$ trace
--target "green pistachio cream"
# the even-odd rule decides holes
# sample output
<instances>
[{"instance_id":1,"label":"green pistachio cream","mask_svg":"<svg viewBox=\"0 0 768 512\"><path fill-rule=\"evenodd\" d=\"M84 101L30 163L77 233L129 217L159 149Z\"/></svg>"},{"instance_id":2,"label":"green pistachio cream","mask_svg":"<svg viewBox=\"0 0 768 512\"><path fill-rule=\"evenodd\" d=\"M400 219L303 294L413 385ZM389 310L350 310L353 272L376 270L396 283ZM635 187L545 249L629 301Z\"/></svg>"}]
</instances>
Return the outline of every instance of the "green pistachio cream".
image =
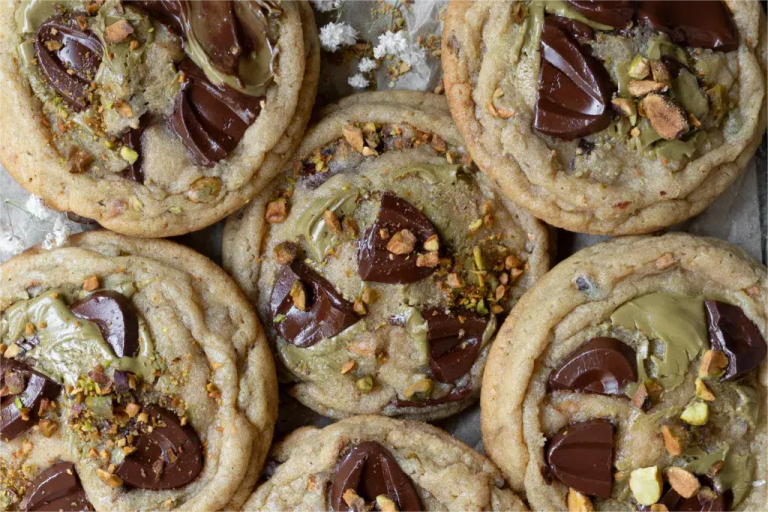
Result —
<instances>
[{"instance_id":1,"label":"green pistachio cream","mask_svg":"<svg viewBox=\"0 0 768 512\"><path fill-rule=\"evenodd\" d=\"M139 339L140 348L138 357L117 357L109 344L105 341L101 331L95 323L75 316L70 310L61 291L52 290L32 299L15 303L4 312L0 324L0 340L7 345L24 340L28 324L34 326L35 344L25 355L37 360L35 369L59 382L75 386L79 377L88 374L96 364L101 364L110 375L115 369L129 371L139 376L146 382L153 382L156 369L154 362L154 346L145 324L140 322Z\"/></svg>"},{"instance_id":2,"label":"green pistachio cream","mask_svg":"<svg viewBox=\"0 0 768 512\"><path fill-rule=\"evenodd\" d=\"M594 335L615 337L636 351L638 382L628 385L627 397L606 398L586 393L552 394L550 405L561 408L568 403L578 404L576 418L581 421L597 417L612 418L617 427L614 466L618 470L613 481L612 499L600 501L600 507L611 507L637 496L629 483L634 470L656 466L662 469L671 466L681 467L696 475L709 478L718 494L729 492L732 497L731 509L736 508L752 489L756 466L752 445L765 396L754 371L736 380L721 380L717 376L702 376L699 372L705 353L711 349L704 301L721 299L712 296L661 292L639 296L621 305L610 316L610 322L596 329ZM680 445L679 453L668 444L670 435Z\"/></svg>"}]
</instances>

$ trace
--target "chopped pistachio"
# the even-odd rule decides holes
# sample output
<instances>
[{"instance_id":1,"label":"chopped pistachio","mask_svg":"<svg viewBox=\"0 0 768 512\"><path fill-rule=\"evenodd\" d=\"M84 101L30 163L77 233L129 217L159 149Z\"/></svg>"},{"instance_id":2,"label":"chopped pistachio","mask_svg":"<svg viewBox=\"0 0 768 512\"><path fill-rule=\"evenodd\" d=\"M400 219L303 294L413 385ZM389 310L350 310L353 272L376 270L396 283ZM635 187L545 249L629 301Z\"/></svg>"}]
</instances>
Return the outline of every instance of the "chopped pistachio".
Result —
<instances>
[{"instance_id":1,"label":"chopped pistachio","mask_svg":"<svg viewBox=\"0 0 768 512\"><path fill-rule=\"evenodd\" d=\"M708 350L703 355L699 370L699 377L703 379L708 378L719 377L728 365L728 359L724 352L717 350Z\"/></svg>"},{"instance_id":2,"label":"chopped pistachio","mask_svg":"<svg viewBox=\"0 0 768 512\"><path fill-rule=\"evenodd\" d=\"M482 252L479 246L473 246L473 259L476 269L481 271L485 270L485 266L483 258Z\"/></svg>"},{"instance_id":3,"label":"chopped pistachio","mask_svg":"<svg viewBox=\"0 0 768 512\"><path fill-rule=\"evenodd\" d=\"M662 474L657 465L652 467L642 468L634 470L630 476L630 488L635 499L639 503L646 506L650 506L656 503L661 497L663 486Z\"/></svg>"},{"instance_id":4,"label":"chopped pistachio","mask_svg":"<svg viewBox=\"0 0 768 512\"><path fill-rule=\"evenodd\" d=\"M434 382L428 378L423 378L408 386L403 392L406 399L413 399L426 400L430 397L432 392L434 389Z\"/></svg>"},{"instance_id":5,"label":"chopped pistachio","mask_svg":"<svg viewBox=\"0 0 768 512\"><path fill-rule=\"evenodd\" d=\"M652 72L653 80L659 83L667 85L670 83L671 78L669 72L667 68L661 60L651 60L650 64Z\"/></svg>"},{"instance_id":6,"label":"chopped pistachio","mask_svg":"<svg viewBox=\"0 0 768 512\"><path fill-rule=\"evenodd\" d=\"M629 66L628 73L631 78L637 80L641 80L645 78L649 75L650 69L650 65L649 60L638 53L631 62Z\"/></svg>"},{"instance_id":7,"label":"chopped pistachio","mask_svg":"<svg viewBox=\"0 0 768 512\"><path fill-rule=\"evenodd\" d=\"M439 250L439 239L437 234L431 236L424 242L423 246L426 251L434 252Z\"/></svg>"},{"instance_id":8,"label":"chopped pistachio","mask_svg":"<svg viewBox=\"0 0 768 512\"><path fill-rule=\"evenodd\" d=\"M666 475L672 488L685 499L690 498L697 494L701 486L697 477L692 473L680 467L671 466L666 471Z\"/></svg>"},{"instance_id":9,"label":"chopped pistachio","mask_svg":"<svg viewBox=\"0 0 768 512\"><path fill-rule=\"evenodd\" d=\"M367 310L364 303L361 299L356 299L353 305L353 309L355 313L362 316L367 314Z\"/></svg>"},{"instance_id":10,"label":"chopped pistachio","mask_svg":"<svg viewBox=\"0 0 768 512\"><path fill-rule=\"evenodd\" d=\"M637 118L637 109L634 101L624 98L617 98L612 100L612 104L616 107L621 114L627 117L630 121L633 126L636 122Z\"/></svg>"},{"instance_id":11,"label":"chopped pistachio","mask_svg":"<svg viewBox=\"0 0 768 512\"><path fill-rule=\"evenodd\" d=\"M383 494L376 497L376 502L380 511L383 512L398 512L397 504L391 499Z\"/></svg>"},{"instance_id":12,"label":"chopped pistachio","mask_svg":"<svg viewBox=\"0 0 768 512\"><path fill-rule=\"evenodd\" d=\"M398 255L403 255L411 253L414 250L416 242L416 238L408 229L404 229L394 234L387 244L387 250L392 253Z\"/></svg>"},{"instance_id":13,"label":"chopped pistachio","mask_svg":"<svg viewBox=\"0 0 768 512\"><path fill-rule=\"evenodd\" d=\"M267 205L266 214L266 221L272 224L284 222L287 217L287 199L282 197L272 201Z\"/></svg>"},{"instance_id":14,"label":"chopped pistachio","mask_svg":"<svg viewBox=\"0 0 768 512\"><path fill-rule=\"evenodd\" d=\"M568 512L594 512L594 507L589 497L572 488L569 488L567 499Z\"/></svg>"},{"instance_id":15,"label":"chopped pistachio","mask_svg":"<svg viewBox=\"0 0 768 512\"><path fill-rule=\"evenodd\" d=\"M704 425L708 422L709 416L709 409L707 403L696 401L687 406L680 417L682 420L691 425L698 426Z\"/></svg>"},{"instance_id":16,"label":"chopped pistachio","mask_svg":"<svg viewBox=\"0 0 768 512\"><path fill-rule=\"evenodd\" d=\"M641 104L647 115L655 131L663 138L667 140L674 140L680 137L688 131L688 121L687 116L681 107L669 98L658 94L649 94L642 100Z\"/></svg>"},{"instance_id":17,"label":"chopped pistachio","mask_svg":"<svg viewBox=\"0 0 768 512\"><path fill-rule=\"evenodd\" d=\"M632 96L641 97L651 93L662 91L666 86L664 84L656 82L652 80L630 80L628 87L629 92Z\"/></svg>"},{"instance_id":18,"label":"chopped pistachio","mask_svg":"<svg viewBox=\"0 0 768 512\"><path fill-rule=\"evenodd\" d=\"M294 306L301 311L307 311L307 298L306 291L303 284L297 279L292 285L290 292L290 296L292 297L293 303Z\"/></svg>"},{"instance_id":19,"label":"chopped pistachio","mask_svg":"<svg viewBox=\"0 0 768 512\"><path fill-rule=\"evenodd\" d=\"M123 146L120 151L120 156L130 164L134 164L139 158L139 154L134 150L126 146Z\"/></svg>"},{"instance_id":20,"label":"chopped pistachio","mask_svg":"<svg viewBox=\"0 0 768 512\"><path fill-rule=\"evenodd\" d=\"M696 397L701 399L705 401L715 401L715 396L712 392L700 378L695 380Z\"/></svg>"},{"instance_id":21,"label":"chopped pistachio","mask_svg":"<svg viewBox=\"0 0 768 512\"><path fill-rule=\"evenodd\" d=\"M668 453L673 456L678 456L682 454L682 444L680 438L672 431L668 425L662 425L660 430L662 435L665 448Z\"/></svg>"},{"instance_id":22,"label":"chopped pistachio","mask_svg":"<svg viewBox=\"0 0 768 512\"><path fill-rule=\"evenodd\" d=\"M356 387L360 392L365 393L369 393L373 388L373 378L369 375L359 378L356 382Z\"/></svg>"}]
</instances>

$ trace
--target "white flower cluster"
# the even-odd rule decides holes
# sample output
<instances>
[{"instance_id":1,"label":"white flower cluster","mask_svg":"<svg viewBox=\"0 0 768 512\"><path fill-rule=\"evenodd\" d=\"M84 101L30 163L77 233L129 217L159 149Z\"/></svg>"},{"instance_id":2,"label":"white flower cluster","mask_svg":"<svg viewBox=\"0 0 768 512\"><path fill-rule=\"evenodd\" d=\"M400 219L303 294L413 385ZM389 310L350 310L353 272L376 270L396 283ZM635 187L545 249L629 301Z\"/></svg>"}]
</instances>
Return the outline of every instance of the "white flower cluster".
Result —
<instances>
[{"instance_id":1,"label":"white flower cluster","mask_svg":"<svg viewBox=\"0 0 768 512\"><path fill-rule=\"evenodd\" d=\"M24 205L24 209L29 216L44 223L49 226L52 224L52 229L46 234L41 246L47 250L53 249L64 245L72 232L72 224L65 213L56 212L48 208L40 197L30 196ZM26 247L23 239L8 228L0 227L0 263L24 251Z\"/></svg>"},{"instance_id":2,"label":"white flower cluster","mask_svg":"<svg viewBox=\"0 0 768 512\"><path fill-rule=\"evenodd\" d=\"M375 59L380 59L390 55L395 56L405 51L408 47L408 43L405 37L404 31L393 32L388 30L387 32L379 36L379 43L373 50Z\"/></svg>"},{"instance_id":3,"label":"white flower cluster","mask_svg":"<svg viewBox=\"0 0 768 512\"><path fill-rule=\"evenodd\" d=\"M340 47L356 44L358 33L353 27L346 23L342 22L337 23L330 22L321 28L319 36L323 48L330 52L336 52Z\"/></svg>"},{"instance_id":4,"label":"white flower cluster","mask_svg":"<svg viewBox=\"0 0 768 512\"><path fill-rule=\"evenodd\" d=\"M5 229L0 228L0 262L4 261L24 251L25 247L20 237Z\"/></svg>"},{"instance_id":5,"label":"white flower cluster","mask_svg":"<svg viewBox=\"0 0 768 512\"><path fill-rule=\"evenodd\" d=\"M45 250L50 250L62 246L66 241L72 231L67 219L66 214L58 213L54 222L53 228L51 232L47 233L42 245Z\"/></svg>"},{"instance_id":6,"label":"white flower cluster","mask_svg":"<svg viewBox=\"0 0 768 512\"><path fill-rule=\"evenodd\" d=\"M354 75L348 79L349 85L355 88L361 89L365 88L369 86L369 80L361 73L357 73L359 74Z\"/></svg>"}]
</instances>

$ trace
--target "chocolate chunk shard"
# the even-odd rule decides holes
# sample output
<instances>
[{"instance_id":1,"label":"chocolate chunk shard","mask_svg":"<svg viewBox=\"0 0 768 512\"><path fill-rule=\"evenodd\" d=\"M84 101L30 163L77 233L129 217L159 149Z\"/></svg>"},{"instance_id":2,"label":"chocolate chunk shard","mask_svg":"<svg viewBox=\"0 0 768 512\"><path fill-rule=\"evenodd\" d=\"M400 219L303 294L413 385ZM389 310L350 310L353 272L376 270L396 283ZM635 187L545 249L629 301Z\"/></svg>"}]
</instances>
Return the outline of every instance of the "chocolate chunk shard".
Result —
<instances>
[{"instance_id":1,"label":"chocolate chunk shard","mask_svg":"<svg viewBox=\"0 0 768 512\"><path fill-rule=\"evenodd\" d=\"M210 82L200 68L187 58L178 67L184 73L185 81L174 101L174 111L168 119L169 126L180 138L192 155L196 163L211 168L237 146L247 130L253 123L260 112L262 98L247 95L226 86L219 87Z\"/></svg>"},{"instance_id":2,"label":"chocolate chunk shard","mask_svg":"<svg viewBox=\"0 0 768 512\"><path fill-rule=\"evenodd\" d=\"M414 407L421 408L438 405L446 403L461 401L470 396L472 389L468 387L459 389L454 388L445 396L438 398L430 398L424 401L415 401L396 398L392 403L393 406L397 408L412 408Z\"/></svg>"},{"instance_id":3,"label":"chocolate chunk shard","mask_svg":"<svg viewBox=\"0 0 768 512\"><path fill-rule=\"evenodd\" d=\"M371 440L355 445L339 464L336 469L330 495L330 503L333 510L339 512L344 512L352 510L346 503L343 498L345 492L350 489L367 502L375 502L377 496L385 495L397 504L397 509L402 512L422 510L422 506L417 492L409 478L389 452L380 444Z\"/></svg>"},{"instance_id":4,"label":"chocolate chunk shard","mask_svg":"<svg viewBox=\"0 0 768 512\"><path fill-rule=\"evenodd\" d=\"M118 292L109 290L95 292L82 299L75 302L70 306L71 311L79 317L96 323L101 331L104 338L113 349L117 357L136 357L139 352L139 342L138 338L139 332L138 317L132 304L126 297Z\"/></svg>"},{"instance_id":5,"label":"chocolate chunk shard","mask_svg":"<svg viewBox=\"0 0 768 512\"><path fill-rule=\"evenodd\" d=\"M13 393L2 397L1 407L0 436L4 442L11 441L34 426L40 420L39 411L40 404L43 399L55 400L61 392L61 386L41 373L35 371L27 364L0 356L0 389L8 384L15 383L7 387L13 389L23 389L18 393ZM24 414L19 409L19 404L23 410Z\"/></svg>"},{"instance_id":6,"label":"chocolate chunk shard","mask_svg":"<svg viewBox=\"0 0 768 512\"><path fill-rule=\"evenodd\" d=\"M719 0L692 0L683 2L669 1L644 0L639 2L638 13L638 19L640 23L646 23L655 29L666 33L674 43L692 47L709 48L715 50L727 52L736 50L739 44L737 32L729 11L725 3Z\"/></svg>"},{"instance_id":7,"label":"chocolate chunk shard","mask_svg":"<svg viewBox=\"0 0 768 512\"><path fill-rule=\"evenodd\" d=\"M150 119L150 115L145 115L140 118L138 128L132 128L121 137L122 143L127 147L133 150L138 154L138 158L123 171L123 177L143 184L144 180L144 175L142 167L143 161L143 146L142 141L144 132L149 125Z\"/></svg>"},{"instance_id":8,"label":"chocolate chunk shard","mask_svg":"<svg viewBox=\"0 0 768 512\"><path fill-rule=\"evenodd\" d=\"M583 345L567 356L564 362L550 374L549 385L551 390L567 390L608 395L622 395L627 384L637 381L637 367L635 350L617 339L608 337L599 337L591 340Z\"/></svg>"},{"instance_id":9,"label":"chocolate chunk shard","mask_svg":"<svg viewBox=\"0 0 768 512\"><path fill-rule=\"evenodd\" d=\"M713 492L713 499L702 499L700 492L689 498L684 498L671 487L662 497L659 503L665 505L669 511L690 512L722 512L730 510L725 495ZM651 510L650 507L643 507L647 510Z\"/></svg>"},{"instance_id":10,"label":"chocolate chunk shard","mask_svg":"<svg viewBox=\"0 0 768 512\"><path fill-rule=\"evenodd\" d=\"M610 498L612 482L612 463L614 447L614 426L607 420L598 419L584 422L571 424L560 430L549 442L546 452L548 464L553 475L566 485L584 494L606 498Z\"/></svg>"},{"instance_id":11,"label":"chocolate chunk shard","mask_svg":"<svg viewBox=\"0 0 768 512\"><path fill-rule=\"evenodd\" d=\"M762 363L766 356L767 349L765 340L757 327L744 313L740 307L715 300L707 300L705 304L709 336L712 348L724 352L728 359L728 365L722 379L734 379L756 368Z\"/></svg>"},{"instance_id":12,"label":"chocolate chunk shard","mask_svg":"<svg viewBox=\"0 0 768 512\"><path fill-rule=\"evenodd\" d=\"M85 225L92 225L97 226L100 224L96 220L85 217L80 216L72 212L68 211L66 213L69 220L73 222Z\"/></svg>"},{"instance_id":13,"label":"chocolate chunk shard","mask_svg":"<svg viewBox=\"0 0 768 512\"><path fill-rule=\"evenodd\" d=\"M148 423L139 425L141 430L134 445L137 449L120 464L115 473L129 487L154 490L177 489L191 482L203 469L202 444L196 432L188 425L182 426L175 414L156 405L148 405L143 410L149 417ZM148 425L153 427L149 432Z\"/></svg>"},{"instance_id":14,"label":"chocolate chunk shard","mask_svg":"<svg viewBox=\"0 0 768 512\"><path fill-rule=\"evenodd\" d=\"M285 340L299 347L309 347L324 339L338 334L358 321L353 309L353 304L342 297L329 282L302 261L295 260L281 270L271 294L270 303L274 327ZM304 310L298 309L290 292L296 282L302 283L305 294Z\"/></svg>"},{"instance_id":15,"label":"chocolate chunk shard","mask_svg":"<svg viewBox=\"0 0 768 512\"><path fill-rule=\"evenodd\" d=\"M21 504L21 509L28 511L91 511L95 510L89 501L78 477L74 463L68 462L59 462L49 467L37 475L28 485L26 495Z\"/></svg>"},{"instance_id":16,"label":"chocolate chunk shard","mask_svg":"<svg viewBox=\"0 0 768 512\"><path fill-rule=\"evenodd\" d=\"M624 28L631 22L634 16L634 2L629 0L566 0L570 7L592 21L616 28Z\"/></svg>"},{"instance_id":17,"label":"chocolate chunk shard","mask_svg":"<svg viewBox=\"0 0 768 512\"><path fill-rule=\"evenodd\" d=\"M415 207L403 199L388 191L382 193L380 208L375 221L358 243L358 273L364 281L379 282L391 284L401 284L417 282L431 275L437 267L417 266L417 252L426 240L437 233L431 221ZM394 254L387 249L389 238L402 230L408 230L416 239L415 250L408 254ZM388 237L381 237L384 232Z\"/></svg>"},{"instance_id":18,"label":"chocolate chunk shard","mask_svg":"<svg viewBox=\"0 0 768 512\"><path fill-rule=\"evenodd\" d=\"M470 371L477 357L478 350L488 323L487 318L468 311L458 311L447 315L444 308L437 307L425 309L422 314L428 325L428 337L430 345L430 370L435 380L445 383L451 383L463 376Z\"/></svg>"},{"instance_id":19,"label":"chocolate chunk shard","mask_svg":"<svg viewBox=\"0 0 768 512\"><path fill-rule=\"evenodd\" d=\"M554 17L546 17L541 39L542 59L537 102L535 109L533 127L540 133L566 140L571 140L601 131L609 125L612 117L610 102L611 96L615 88L601 62L587 54L584 47L574 40Z\"/></svg>"},{"instance_id":20,"label":"chocolate chunk shard","mask_svg":"<svg viewBox=\"0 0 768 512\"><path fill-rule=\"evenodd\" d=\"M92 82L101 63L103 50L102 44L96 35L89 30L82 31L74 19L69 17L55 17L42 24L36 33L35 50L39 65L49 82L74 109L79 110L86 108L89 102L90 83Z\"/></svg>"}]
</instances>

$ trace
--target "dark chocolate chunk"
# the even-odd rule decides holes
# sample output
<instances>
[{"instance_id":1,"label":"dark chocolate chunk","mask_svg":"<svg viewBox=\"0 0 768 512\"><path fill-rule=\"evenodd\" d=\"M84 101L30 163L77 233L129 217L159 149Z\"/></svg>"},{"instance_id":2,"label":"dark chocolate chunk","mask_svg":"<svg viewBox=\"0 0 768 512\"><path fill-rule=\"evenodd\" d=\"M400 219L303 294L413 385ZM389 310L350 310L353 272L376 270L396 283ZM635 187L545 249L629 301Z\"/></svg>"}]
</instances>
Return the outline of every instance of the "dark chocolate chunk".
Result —
<instances>
[{"instance_id":1,"label":"dark chocolate chunk","mask_svg":"<svg viewBox=\"0 0 768 512\"><path fill-rule=\"evenodd\" d=\"M570 18L557 16L553 16L548 19L548 22L553 24L568 34L574 39L580 42L594 39L594 30L588 25L580 21Z\"/></svg>"},{"instance_id":2,"label":"dark chocolate chunk","mask_svg":"<svg viewBox=\"0 0 768 512\"><path fill-rule=\"evenodd\" d=\"M705 48L727 52L737 50L739 43L737 32L729 11L725 3L719 0L691 0L683 2L668 1L644 0L639 3L638 16L639 22L649 24L652 28L666 33L674 43L686 46Z\"/></svg>"},{"instance_id":3,"label":"dark chocolate chunk","mask_svg":"<svg viewBox=\"0 0 768 512\"><path fill-rule=\"evenodd\" d=\"M537 103L535 108L533 128L540 133L566 140L570 140L598 132L606 128L610 123L612 116L610 105L611 96L615 88L601 62L587 54L586 50L567 33L552 16L545 18L541 41L542 57Z\"/></svg>"},{"instance_id":4,"label":"dark chocolate chunk","mask_svg":"<svg viewBox=\"0 0 768 512\"><path fill-rule=\"evenodd\" d=\"M584 494L606 498L610 498L612 483L612 465L614 446L614 426L607 420L598 419L584 422L571 424L562 429L549 441L546 453L548 463L553 475L564 484Z\"/></svg>"},{"instance_id":5,"label":"dark chocolate chunk","mask_svg":"<svg viewBox=\"0 0 768 512\"><path fill-rule=\"evenodd\" d=\"M261 110L261 97L249 96L227 86L219 87L210 82L200 68L187 58L179 65L179 69L184 73L185 81L175 99L173 113L168 119L169 126L180 138L198 164L209 167L213 166L237 146L247 130L254 122Z\"/></svg>"},{"instance_id":6,"label":"dark chocolate chunk","mask_svg":"<svg viewBox=\"0 0 768 512\"><path fill-rule=\"evenodd\" d=\"M28 485L25 497L21 504L21 509L28 511L94 511L94 507L90 503L77 475L75 465L70 462L59 462L49 467L37 475Z\"/></svg>"},{"instance_id":7,"label":"dark chocolate chunk","mask_svg":"<svg viewBox=\"0 0 768 512\"><path fill-rule=\"evenodd\" d=\"M180 0L129 0L124 3L142 8L152 17L161 23L165 25L176 34L180 36L184 33L184 27L185 9L186 3Z\"/></svg>"},{"instance_id":8,"label":"dark chocolate chunk","mask_svg":"<svg viewBox=\"0 0 768 512\"><path fill-rule=\"evenodd\" d=\"M137 437L134 445L137 449L120 464L115 473L127 487L155 490L176 489L188 484L201 472L203 467L202 444L197 434L190 425L182 426L175 414L156 405L149 405L142 410L149 416L149 424L139 424L144 426ZM153 426L151 432L145 426Z\"/></svg>"},{"instance_id":9,"label":"dark chocolate chunk","mask_svg":"<svg viewBox=\"0 0 768 512\"><path fill-rule=\"evenodd\" d=\"M100 291L89 294L86 298L74 302L70 307L71 311L79 317L96 323L100 329L104 338L114 351L117 357L136 357L139 352L139 342L138 338L139 332L138 317L132 304L125 296L115 291Z\"/></svg>"},{"instance_id":10,"label":"dark chocolate chunk","mask_svg":"<svg viewBox=\"0 0 768 512\"><path fill-rule=\"evenodd\" d=\"M343 499L344 491L351 489L367 502L375 502L377 496L385 495L397 504L397 509L402 512L422 510L422 506L417 492L409 478L403 471L397 462L383 446L376 442L367 441L354 446L339 464L336 469L330 495L330 503L333 510L339 512L344 512L352 510Z\"/></svg>"},{"instance_id":11,"label":"dark chocolate chunk","mask_svg":"<svg viewBox=\"0 0 768 512\"><path fill-rule=\"evenodd\" d=\"M270 303L274 327L285 340L299 347L309 347L324 339L338 334L358 321L353 309L353 304L343 298L329 282L302 261L295 260L281 270L271 294ZM291 290L297 280L303 287L306 297L304 310L299 309L294 303Z\"/></svg>"},{"instance_id":12,"label":"dark chocolate chunk","mask_svg":"<svg viewBox=\"0 0 768 512\"><path fill-rule=\"evenodd\" d=\"M69 17L55 17L42 24L36 33L35 50L39 65L49 82L74 109L83 110L89 102L90 84L93 80L101 63L103 48L97 36L89 30L82 31L75 20Z\"/></svg>"},{"instance_id":13,"label":"dark chocolate chunk","mask_svg":"<svg viewBox=\"0 0 768 512\"><path fill-rule=\"evenodd\" d=\"M0 436L4 442L11 441L38 423L40 403L44 399L54 400L61 393L61 386L41 373L35 371L27 364L0 356L0 388L5 386L14 390L21 389L20 393L13 393L3 397L1 404ZM18 407L19 403L26 410L25 415L28 419L24 419Z\"/></svg>"},{"instance_id":14,"label":"dark chocolate chunk","mask_svg":"<svg viewBox=\"0 0 768 512\"><path fill-rule=\"evenodd\" d=\"M552 390L568 390L609 395L623 395L626 385L637 380L637 367L635 351L629 346L614 338L604 337L599 337L591 340L583 345L567 356L564 362L550 374L549 385Z\"/></svg>"},{"instance_id":15,"label":"dark chocolate chunk","mask_svg":"<svg viewBox=\"0 0 768 512\"><path fill-rule=\"evenodd\" d=\"M567 0L567 3L575 10L587 18L595 22L617 28L622 28L627 26L632 20L634 16L634 1L628 0Z\"/></svg>"},{"instance_id":16,"label":"dark chocolate chunk","mask_svg":"<svg viewBox=\"0 0 768 512\"><path fill-rule=\"evenodd\" d=\"M456 402L463 400L470 396L472 389L468 387L459 389L454 388L445 396L438 398L430 398L424 401L415 401L396 398L392 403L393 406L397 408L421 408L439 405L447 403Z\"/></svg>"},{"instance_id":17,"label":"dark chocolate chunk","mask_svg":"<svg viewBox=\"0 0 768 512\"><path fill-rule=\"evenodd\" d=\"M133 374L129 372L122 370L115 370L112 379L114 383L114 388L117 393L127 393L131 391L130 383L130 379Z\"/></svg>"},{"instance_id":18,"label":"dark chocolate chunk","mask_svg":"<svg viewBox=\"0 0 768 512\"><path fill-rule=\"evenodd\" d=\"M718 493L714 493L714 499L710 500L703 500L698 493L690 498L684 498L677 493L674 489L669 488L658 503L665 505L669 511L688 512L724 512L729 510L725 496ZM643 507L648 511L651 507Z\"/></svg>"},{"instance_id":19,"label":"dark chocolate chunk","mask_svg":"<svg viewBox=\"0 0 768 512\"><path fill-rule=\"evenodd\" d=\"M436 382L451 383L468 373L471 369L477 357L478 350L488 323L487 318L468 311L458 311L447 315L444 308L439 307L425 309L421 314L428 324L428 337L430 345L430 370Z\"/></svg>"},{"instance_id":20,"label":"dark chocolate chunk","mask_svg":"<svg viewBox=\"0 0 768 512\"><path fill-rule=\"evenodd\" d=\"M227 74L236 75L239 58L243 51L238 38L238 26L232 0L221 0L210 2L202 2L192 1L187 3L189 11L189 27L196 37L202 49L208 56L212 65Z\"/></svg>"},{"instance_id":21,"label":"dark chocolate chunk","mask_svg":"<svg viewBox=\"0 0 768 512\"><path fill-rule=\"evenodd\" d=\"M364 281L379 282L391 284L401 284L417 282L429 276L435 271L437 267L417 266L417 256L426 240L437 233L433 225L428 218L408 202L388 191L381 194L381 205L375 221L366 231L358 244L358 273ZM402 230L409 230L417 240L414 250L408 254L393 254L387 249L388 239ZM388 238L382 238L382 230L386 231Z\"/></svg>"},{"instance_id":22,"label":"dark chocolate chunk","mask_svg":"<svg viewBox=\"0 0 768 512\"><path fill-rule=\"evenodd\" d=\"M138 156L137 160L128 166L123 173L123 177L139 183L144 183L144 174L142 169L143 159L143 150L142 137L145 130L149 125L150 119L150 115L145 115L140 118L138 128L132 128L121 137L122 143L127 147L137 152Z\"/></svg>"},{"instance_id":23,"label":"dark chocolate chunk","mask_svg":"<svg viewBox=\"0 0 768 512\"><path fill-rule=\"evenodd\" d=\"M757 327L744 313L740 307L715 300L707 300L705 304L710 342L713 349L723 351L728 359L728 366L722 379L734 379L756 368L765 360L767 348L765 340Z\"/></svg>"}]
</instances>

